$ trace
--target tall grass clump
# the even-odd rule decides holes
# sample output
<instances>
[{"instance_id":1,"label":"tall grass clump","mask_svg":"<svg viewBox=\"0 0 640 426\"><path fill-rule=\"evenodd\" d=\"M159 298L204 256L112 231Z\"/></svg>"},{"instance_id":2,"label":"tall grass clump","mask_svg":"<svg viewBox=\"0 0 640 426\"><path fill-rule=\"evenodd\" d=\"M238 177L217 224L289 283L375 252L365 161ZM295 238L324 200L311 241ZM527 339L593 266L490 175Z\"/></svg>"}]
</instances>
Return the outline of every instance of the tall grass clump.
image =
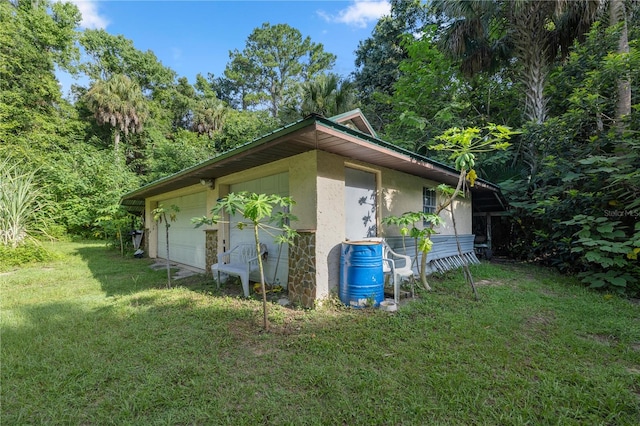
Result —
<instances>
[{"instance_id":1,"label":"tall grass clump","mask_svg":"<svg viewBox=\"0 0 640 426\"><path fill-rule=\"evenodd\" d=\"M43 255L46 259L46 252L33 237L38 234L44 233L47 226L47 214L50 204L45 193L37 183L36 170L26 170L10 158L0 160L0 258L7 263L17 265L33 260L42 260ZM33 255L34 259L29 258Z\"/></svg>"}]
</instances>

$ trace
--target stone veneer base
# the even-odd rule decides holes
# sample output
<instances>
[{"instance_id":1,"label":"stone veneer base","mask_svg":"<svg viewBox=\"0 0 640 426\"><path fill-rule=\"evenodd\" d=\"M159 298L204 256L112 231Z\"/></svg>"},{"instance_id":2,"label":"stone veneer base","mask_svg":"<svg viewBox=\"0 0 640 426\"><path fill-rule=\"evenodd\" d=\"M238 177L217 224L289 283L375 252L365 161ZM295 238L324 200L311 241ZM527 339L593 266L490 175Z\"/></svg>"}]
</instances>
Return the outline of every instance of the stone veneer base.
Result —
<instances>
[{"instance_id":1,"label":"stone veneer base","mask_svg":"<svg viewBox=\"0 0 640 426\"><path fill-rule=\"evenodd\" d=\"M206 275L211 275L211 266L217 262L218 248L218 230L205 230L205 259Z\"/></svg>"},{"instance_id":2,"label":"stone veneer base","mask_svg":"<svg viewBox=\"0 0 640 426\"><path fill-rule=\"evenodd\" d=\"M294 245L289 247L289 268L288 291L289 299L292 303L300 305L307 308L313 308L315 305L317 284L316 283L316 235L315 231L298 231L299 236L295 240Z\"/></svg>"}]
</instances>

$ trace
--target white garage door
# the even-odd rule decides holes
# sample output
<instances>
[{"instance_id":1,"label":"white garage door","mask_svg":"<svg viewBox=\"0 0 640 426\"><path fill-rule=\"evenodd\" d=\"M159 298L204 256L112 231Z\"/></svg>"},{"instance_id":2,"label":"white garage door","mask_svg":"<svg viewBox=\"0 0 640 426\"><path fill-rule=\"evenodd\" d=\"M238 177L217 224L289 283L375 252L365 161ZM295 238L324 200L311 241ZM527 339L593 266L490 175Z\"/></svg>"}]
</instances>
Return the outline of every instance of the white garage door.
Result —
<instances>
[{"instance_id":1,"label":"white garage door","mask_svg":"<svg viewBox=\"0 0 640 426\"><path fill-rule=\"evenodd\" d=\"M176 221L170 222L169 235L169 240L170 246L169 250L170 260L203 269L206 269L205 250L205 232L200 228L195 228L191 222L191 218L196 217L201 217L207 214L206 207L206 191L164 200L159 202L166 208L170 208L171 205L175 205L181 210L176 215ZM158 224L158 257L166 259L166 232L165 223Z\"/></svg>"},{"instance_id":2,"label":"white garage door","mask_svg":"<svg viewBox=\"0 0 640 426\"><path fill-rule=\"evenodd\" d=\"M266 244L269 252L265 265L265 278L269 284L279 284L286 288L288 277L288 249L287 245L277 245L272 236L262 230L259 235L261 242ZM237 192L246 191L260 194L263 193L268 195L275 194L283 196L289 195L288 172L270 176L237 184L231 185L230 192ZM242 216L238 216L231 218L230 232L230 241L229 248L233 247L237 244L246 242L255 243L253 229L245 228L242 230L238 229L236 225L239 221L243 221ZM257 274L250 278L254 281L259 281L259 275ZM274 213L278 210L274 209Z\"/></svg>"}]
</instances>

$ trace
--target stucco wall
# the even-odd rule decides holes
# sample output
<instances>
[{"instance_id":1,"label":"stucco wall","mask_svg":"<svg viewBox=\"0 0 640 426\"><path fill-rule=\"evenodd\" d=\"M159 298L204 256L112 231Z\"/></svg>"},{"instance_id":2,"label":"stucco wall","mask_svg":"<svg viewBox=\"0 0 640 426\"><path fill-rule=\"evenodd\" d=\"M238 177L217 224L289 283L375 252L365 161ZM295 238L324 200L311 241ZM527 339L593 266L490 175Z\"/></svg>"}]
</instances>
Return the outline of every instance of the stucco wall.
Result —
<instances>
[{"instance_id":1,"label":"stucco wall","mask_svg":"<svg viewBox=\"0 0 640 426\"><path fill-rule=\"evenodd\" d=\"M340 246L345 237L345 192L344 173L345 167L355 167L375 172L378 177L378 220L390 215L399 215L408 211L422 211L422 187L434 188L439 183L393 170L353 161L343 157L321 151L311 151L246 171L225 176L216 180L215 187L207 191L207 214L219 198L228 194L230 185L283 172L289 172L289 194L296 202L293 212L299 219L291 225L307 233L315 233L316 265L316 299L321 300L338 289L339 281ZM150 213L160 200L201 191L202 185L194 185L181 190L146 199L147 225L151 233L149 237L149 256L156 257L157 226L153 221ZM458 231L461 234L471 234L471 198L454 201ZM444 224L437 231L443 234L454 234L450 214L443 211ZM204 229L218 229L218 248L223 248L223 237L229 235L227 225L219 224ZM380 235L393 236L399 234L397 227L380 228Z\"/></svg>"},{"instance_id":2,"label":"stucco wall","mask_svg":"<svg viewBox=\"0 0 640 426\"><path fill-rule=\"evenodd\" d=\"M318 173L318 151L311 151L290 158L288 162L289 180L289 194L296 203L291 212L299 219L290 226L299 229L317 229L317 219L316 208L318 196L316 189L316 177Z\"/></svg>"},{"instance_id":3,"label":"stucco wall","mask_svg":"<svg viewBox=\"0 0 640 426\"><path fill-rule=\"evenodd\" d=\"M438 183L393 170L355 161L325 152L317 152L317 199L319 204L317 208L317 229L316 240L317 262L317 287L316 297L320 300L339 288L340 245L345 238L345 227L344 196L345 192L344 175L345 167L353 167L375 172L379 179L378 220L390 215L400 215L408 211L422 211L422 187L435 188ZM454 206L459 234L471 234L471 199L456 199ZM438 228L438 232L445 235L454 233L450 213L446 211L441 213L444 223ZM388 236L399 235L398 227L380 227L382 235Z\"/></svg>"},{"instance_id":4,"label":"stucco wall","mask_svg":"<svg viewBox=\"0 0 640 426\"><path fill-rule=\"evenodd\" d=\"M317 159L317 197L318 201L317 214L316 250L317 254L317 283L316 298L325 299L333 288L337 291L339 280L340 246L345 237L344 186L344 176L345 158L324 152L317 152Z\"/></svg>"},{"instance_id":5,"label":"stucco wall","mask_svg":"<svg viewBox=\"0 0 640 426\"><path fill-rule=\"evenodd\" d=\"M382 177L381 202L381 218L392 215L399 216L408 211L420 212L423 208L423 187L434 188L440 183L430 180L421 178L385 168L380 168ZM466 198L459 198L454 201L453 205L459 234L471 234L471 221L472 213L470 196ZM443 219L443 224L437 228L437 232L446 235L453 235L454 233L451 215L448 211L443 211L440 215ZM399 235L398 227L383 227L383 236L395 236ZM437 203L441 202L441 196L437 195Z\"/></svg>"}]
</instances>

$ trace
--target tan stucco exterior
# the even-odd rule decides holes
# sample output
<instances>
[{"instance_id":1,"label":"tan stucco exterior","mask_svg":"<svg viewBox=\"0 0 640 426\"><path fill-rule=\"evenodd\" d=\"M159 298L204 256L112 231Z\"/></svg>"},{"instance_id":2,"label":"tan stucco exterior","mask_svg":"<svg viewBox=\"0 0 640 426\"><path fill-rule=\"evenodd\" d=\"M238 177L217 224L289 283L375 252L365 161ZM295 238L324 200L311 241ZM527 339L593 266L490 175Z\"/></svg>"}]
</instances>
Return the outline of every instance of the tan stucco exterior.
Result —
<instances>
[{"instance_id":1,"label":"tan stucco exterior","mask_svg":"<svg viewBox=\"0 0 640 426\"><path fill-rule=\"evenodd\" d=\"M423 188L436 188L439 183L434 181L410 175L393 170L382 168L381 211L383 217L392 216L399 216L406 212L422 212L422 196ZM470 234L472 227L472 209L470 195L466 198L458 198L452 202L459 234ZM453 223L449 211L440 212L440 216L443 220L443 224L437 228L437 232L444 235L454 235ZM399 236L398 228L393 227L383 230L384 236ZM437 203L441 202L441 196L437 194ZM423 226L418 224L420 228Z\"/></svg>"},{"instance_id":2,"label":"tan stucco exterior","mask_svg":"<svg viewBox=\"0 0 640 426\"><path fill-rule=\"evenodd\" d=\"M182 196L194 194L203 191L203 185L192 185L187 187L150 197L145 199L145 227L149 230L148 241L147 239L149 257L154 258L158 257L158 249L157 245L158 237L158 223L154 221L153 214L153 210L157 208L162 201ZM208 204L211 198L208 192L207 197ZM207 207L207 211L209 211L211 207ZM214 203L216 198L213 198Z\"/></svg>"},{"instance_id":3,"label":"tan stucco exterior","mask_svg":"<svg viewBox=\"0 0 640 426\"><path fill-rule=\"evenodd\" d=\"M378 225L382 218L391 215L399 215L408 211L422 211L422 195L423 187L435 188L435 182L389 169L351 160L346 158L316 150L317 168L316 190L317 208L317 234L316 238L317 264L317 298L322 299L338 288L339 280L340 247L345 238L344 183L344 167L356 168L376 173L378 190ZM459 234L471 234L471 199L455 200L454 207ZM443 234L454 235L450 214L442 212L443 224L437 231ZM302 193L302 198L295 198L300 205L312 206L313 195L306 196ZM383 236L399 235L399 230L377 226Z\"/></svg>"},{"instance_id":4,"label":"tan stucco exterior","mask_svg":"<svg viewBox=\"0 0 640 426\"><path fill-rule=\"evenodd\" d=\"M390 228L384 229L379 225L382 218L391 215L400 215L408 211L422 211L422 187L433 188L439 183L397 171L353 160L323 151L315 150L273 162L259 167L218 178L211 187L207 187L206 208L208 214L218 199L228 194L231 185L285 172L289 173L289 194L296 202L293 212L299 219L291 225L296 229L315 233L316 299L324 299L333 291L337 291L339 280L340 247L345 238L345 167L357 168L376 174L378 194L378 231L383 236L398 236L398 229ZM151 212L157 206L159 201L203 191L203 185L193 185L178 190L151 197L146 199L146 219L150 233L149 244L149 257L157 257L157 225L153 220ZM471 234L471 199L456 199L454 206L459 234ZM449 212L442 212L444 223L438 230L441 234L453 234L453 228ZM202 228L223 231L217 233L218 247L222 247L222 237L229 234L228 224L220 224Z\"/></svg>"}]
</instances>

